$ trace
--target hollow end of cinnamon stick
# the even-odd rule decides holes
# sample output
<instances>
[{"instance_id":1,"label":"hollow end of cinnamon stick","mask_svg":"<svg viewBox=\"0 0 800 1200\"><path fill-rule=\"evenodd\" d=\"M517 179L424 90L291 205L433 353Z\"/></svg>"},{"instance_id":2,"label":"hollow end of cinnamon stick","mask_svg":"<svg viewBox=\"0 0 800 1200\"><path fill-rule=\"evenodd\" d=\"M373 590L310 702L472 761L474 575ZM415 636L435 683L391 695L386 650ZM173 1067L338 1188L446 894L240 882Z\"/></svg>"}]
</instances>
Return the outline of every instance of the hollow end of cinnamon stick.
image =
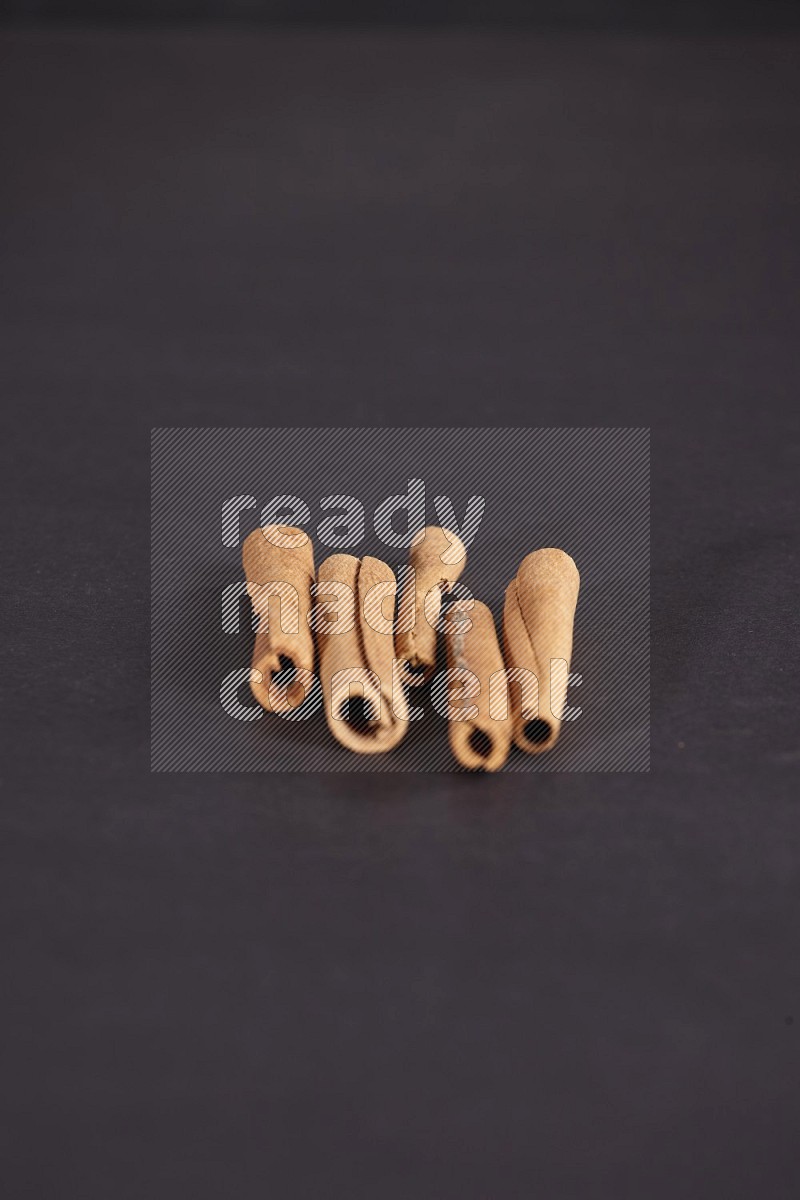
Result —
<instances>
[{"instance_id":1,"label":"hollow end of cinnamon stick","mask_svg":"<svg viewBox=\"0 0 800 1200\"><path fill-rule=\"evenodd\" d=\"M288 712L300 706L306 695L306 687L297 679L298 663L289 655L275 653L270 647L260 654L257 647L254 651L250 685L252 693L256 699L267 711L278 712Z\"/></svg>"},{"instance_id":2,"label":"hollow end of cinnamon stick","mask_svg":"<svg viewBox=\"0 0 800 1200\"><path fill-rule=\"evenodd\" d=\"M528 753L535 754L550 749L557 739L559 730L558 726L539 717L534 717L515 724L514 731L514 741L518 747Z\"/></svg>"},{"instance_id":3,"label":"hollow end of cinnamon stick","mask_svg":"<svg viewBox=\"0 0 800 1200\"><path fill-rule=\"evenodd\" d=\"M451 720L448 724L451 749L457 761L470 770L491 772L499 770L504 764L508 755L510 744L510 737L507 730L498 730L495 723L479 723L475 721L460 722Z\"/></svg>"}]
</instances>

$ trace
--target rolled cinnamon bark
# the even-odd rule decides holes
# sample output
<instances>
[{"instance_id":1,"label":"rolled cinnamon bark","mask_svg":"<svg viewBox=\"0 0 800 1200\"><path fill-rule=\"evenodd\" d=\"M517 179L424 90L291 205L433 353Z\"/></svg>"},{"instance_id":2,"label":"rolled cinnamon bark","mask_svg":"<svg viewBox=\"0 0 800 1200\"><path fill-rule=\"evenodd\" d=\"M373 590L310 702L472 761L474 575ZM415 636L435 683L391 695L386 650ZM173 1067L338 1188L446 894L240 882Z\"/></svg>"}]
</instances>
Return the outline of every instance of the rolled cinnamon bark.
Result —
<instances>
[{"instance_id":1,"label":"rolled cinnamon bark","mask_svg":"<svg viewBox=\"0 0 800 1200\"><path fill-rule=\"evenodd\" d=\"M441 609L442 595L450 591L454 582L460 577L466 562L466 549L460 539L453 533L440 527L425 527L411 542L409 561L411 571L406 580L399 604L396 640L396 655L406 680L417 674L427 681L435 668L437 632L436 623Z\"/></svg>"},{"instance_id":2,"label":"rolled cinnamon bark","mask_svg":"<svg viewBox=\"0 0 800 1200\"><path fill-rule=\"evenodd\" d=\"M314 576L313 548L309 537L303 530L288 526L274 525L257 528L247 537L243 545L243 563L250 600L259 618L252 663L251 690L258 701L267 711L288 712L302 704L307 689L295 676L299 670L312 673L314 665L314 643L309 621L312 603L311 588Z\"/></svg>"},{"instance_id":3,"label":"rolled cinnamon bark","mask_svg":"<svg viewBox=\"0 0 800 1200\"><path fill-rule=\"evenodd\" d=\"M346 554L335 554L326 559L319 567L317 593L319 616L315 618L320 664L320 676L327 722L333 734L342 745L358 753L381 753L392 749L401 741L408 727L407 704L395 665L392 621L397 580L390 568L380 560L368 556L361 560Z\"/></svg>"},{"instance_id":4,"label":"rolled cinnamon bark","mask_svg":"<svg viewBox=\"0 0 800 1200\"><path fill-rule=\"evenodd\" d=\"M506 589L504 613L504 644L507 666L532 673L539 685L529 689L521 682L510 680L515 743L524 751L534 754L550 749L558 738L566 697L573 636L573 623L580 582L579 572L572 558L560 549L546 548L535 551L524 558L515 577Z\"/></svg>"},{"instance_id":5,"label":"rolled cinnamon bark","mask_svg":"<svg viewBox=\"0 0 800 1200\"><path fill-rule=\"evenodd\" d=\"M448 662L448 726L451 749L457 760L467 768L494 771L503 766L510 748L512 729L503 661L491 611L479 601L459 601L446 612L445 621Z\"/></svg>"}]
</instances>

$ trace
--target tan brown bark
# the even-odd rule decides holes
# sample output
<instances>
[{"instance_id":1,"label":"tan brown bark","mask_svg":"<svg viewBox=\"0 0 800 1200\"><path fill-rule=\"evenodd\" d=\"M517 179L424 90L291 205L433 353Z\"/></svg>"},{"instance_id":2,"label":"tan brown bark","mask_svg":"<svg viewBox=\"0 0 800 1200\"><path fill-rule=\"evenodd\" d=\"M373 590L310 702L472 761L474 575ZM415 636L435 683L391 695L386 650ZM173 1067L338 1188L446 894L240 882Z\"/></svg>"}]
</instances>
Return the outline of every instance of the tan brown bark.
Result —
<instances>
[{"instance_id":1,"label":"tan brown bark","mask_svg":"<svg viewBox=\"0 0 800 1200\"><path fill-rule=\"evenodd\" d=\"M311 673L314 667L314 643L309 621L312 603L311 588L314 576L313 547L307 533L294 527L274 525L256 529L247 537L243 545L243 562L249 597L259 618L252 663L251 690L258 701L267 711L287 712L302 703L307 689L298 679L292 680L292 674L300 670ZM278 545L276 541L294 543Z\"/></svg>"},{"instance_id":2,"label":"tan brown bark","mask_svg":"<svg viewBox=\"0 0 800 1200\"><path fill-rule=\"evenodd\" d=\"M544 548L527 555L506 591L504 613L504 644L507 667L532 672L538 682L538 689L526 697L525 690L519 682L510 681L515 743L527 753L538 753L552 748L559 735L566 698L573 637L573 624L580 582L578 570L572 558L560 549Z\"/></svg>"},{"instance_id":3,"label":"tan brown bark","mask_svg":"<svg viewBox=\"0 0 800 1200\"><path fill-rule=\"evenodd\" d=\"M395 666L392 621L397 580L390 568L380 560L368 556L361 560L346 554L334 554L324 561L319 568L317 598L319 606L333 605L327 612L321 610L315 621L326 719L333 734L342 745L358 753L383 753L395 747L405 735L408 724L407 702Z\"/></svg>"},{"instance_id":4,"label":"tan brown bark","mask_svg":"<svg viewBox=\"0 0 800 1200\"><path fill-rule=\"evenodd\" d=\"M512 731L503 661L491 611L481 602L459 601L446 612L445 622L449 677L448 690L450 716L448 726L451 749L457 760L469 769L497 770L504 764L510 748Z\"/></svg>"},{"instance_id":5,"label":"tan brown bark","mask_svg":"<svg viewBox=\"0 0 800 1200\"><path fill-rule=\"evenodd\" d=\"M426 681L435 669L437 633L436 624L441 609L442 595L450 591L462 572L466 562L466 549L458 537L453 533L440 527L426 527L414 539L410 548L409 563L413 573L408 576L399 603L396 642L396 654L405 677L409 678L415 673L420 673Z\"/></svg>"}]
</instances>

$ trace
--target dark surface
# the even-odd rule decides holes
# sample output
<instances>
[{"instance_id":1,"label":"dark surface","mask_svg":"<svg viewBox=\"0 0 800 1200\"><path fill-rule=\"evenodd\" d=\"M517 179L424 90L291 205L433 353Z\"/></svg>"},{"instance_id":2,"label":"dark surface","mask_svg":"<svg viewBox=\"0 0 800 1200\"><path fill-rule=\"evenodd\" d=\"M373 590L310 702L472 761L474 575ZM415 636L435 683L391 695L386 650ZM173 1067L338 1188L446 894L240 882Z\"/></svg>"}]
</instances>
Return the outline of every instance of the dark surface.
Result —
<instances>
[{"instance_id":1,"label":"dark surface","mask_svg":"<svg viewBox=\"0 0 800 1200\"><path fill-rule=\"evenodd\" d=\"M442 36L94 35L3 38L4 281L2 362L11 418L2 448L6 533L3 796L6 852L4 1126L10 1142L3 1194L38 1197L376 1197L381 1199L796 1196L800 1013L798 945L797 537L798 43L789 41ZM653 426L653 772L647 776L555 774L494 779L243 775L148 774L148 432L151 425L450 424Z\"/></svg>"},{"instance_id":2,"label":"dark surface","mask_svg":"<svg viewBox=\"0 0 800 1200\"><path fill-rule=\"evenodd\" d=\"M464 27L480 25L591 30L652 29L679 31L797 29L800 24L800 10L794 0L646 0L510 0L403 0L402 5L393 0L5 0L0 11L0 21L48 24L56 23L95 22L139 25L148 22L270 25L323 23L328 27L364 25Z\"/></svg>"}]
</instances>

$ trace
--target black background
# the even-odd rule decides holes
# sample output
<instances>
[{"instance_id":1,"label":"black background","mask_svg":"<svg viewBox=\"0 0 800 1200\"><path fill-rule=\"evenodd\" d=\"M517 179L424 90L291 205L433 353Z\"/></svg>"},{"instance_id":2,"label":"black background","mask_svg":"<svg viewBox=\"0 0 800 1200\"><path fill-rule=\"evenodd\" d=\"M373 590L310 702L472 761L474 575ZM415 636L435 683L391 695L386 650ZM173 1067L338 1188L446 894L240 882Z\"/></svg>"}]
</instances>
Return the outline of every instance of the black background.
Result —
<instances>
[{"instance_id":1,"label":"black background","mask_svg":"<svg viewBox=\"0 0 800 1200\"><path fill-rule=\"evenodd\" d=\"M4 604L4 990L5 1194L41 1197L567 1197L787 1197L796 1195L800 1005L797 914L797 534L798 44L785 36L395 32L8 32L2 39L3 181ZM652 773L491 778L148 774L148 447L150 426L324 424L652 425L653 437Z\"/></svg>"}]
</instances>

